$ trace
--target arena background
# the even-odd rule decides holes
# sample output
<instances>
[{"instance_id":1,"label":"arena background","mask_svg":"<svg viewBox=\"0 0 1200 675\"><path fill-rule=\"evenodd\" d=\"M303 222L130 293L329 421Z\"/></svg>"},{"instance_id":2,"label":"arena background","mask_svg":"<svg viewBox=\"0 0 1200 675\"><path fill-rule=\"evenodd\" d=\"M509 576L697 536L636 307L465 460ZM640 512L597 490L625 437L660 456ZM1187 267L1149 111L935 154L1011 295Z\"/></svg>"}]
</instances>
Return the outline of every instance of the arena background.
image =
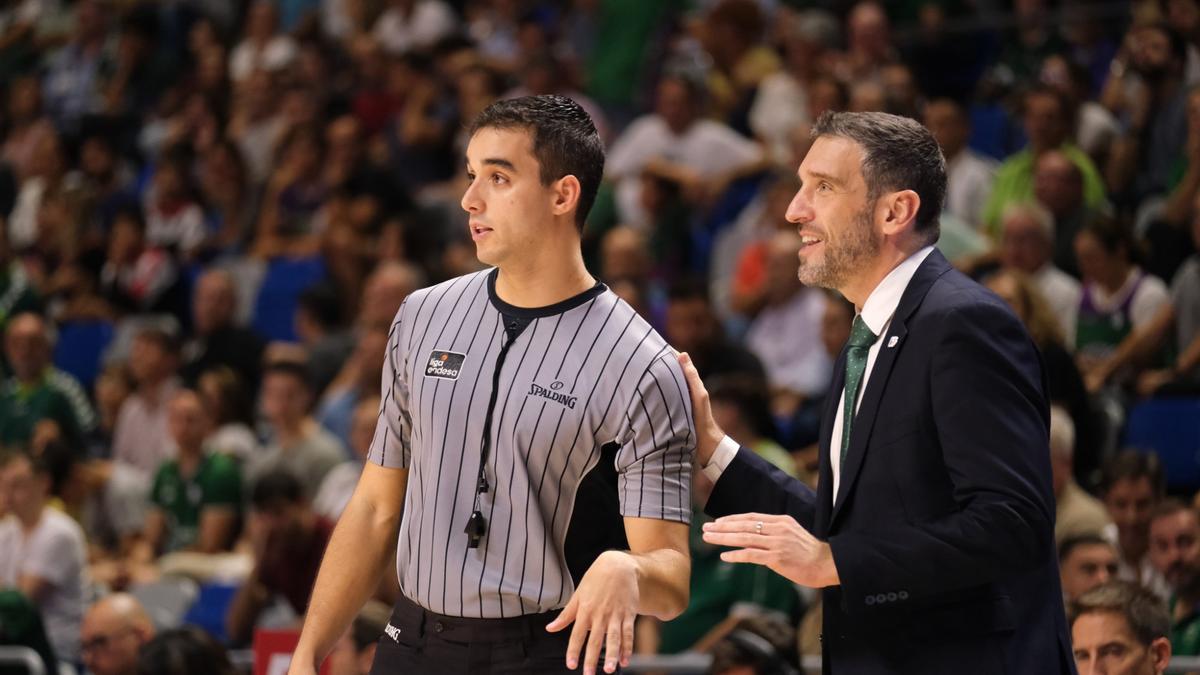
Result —
<instances>
[{"instance_id":1,"label":"arena background","mask_svg":"<svg viewBox=\"0 0 1200 675\"><path fill-rule=\"evenodd\" d=\"M1191 505L1200 481L1200 218L1200 3L1192 0L1126 2L957 0L841 1L707 0L4 0L0 10L0 325L5 334L0 393L0 510L0 633L5 644L29 646L49 671L107 673L120 658L160 673L163 650L191 649L190 672L251 671L255 651L294 632L331 526L352 490L374 426L384 345L394 313L409 291L479 268L459 200L465 188L465 125L492 100L554 92L573 97L591 113L608 148L607 178L583 236L588 267L694 359L712 394L719 422L733 437L805 481L815 481L817 424L832 365L855 313L843 300L795 281L797 235L783 217L814 119L825 110L883 110L928 124L947 154L950 184L939 246L952 262L1011 301L1043 351L1057 408L1051 439L1061 543L1098 536L1124 555L1117 573L1200 609L1191 589L1165 579L1143 547L1153 507L1169 495ZM639 623L637 672L775 672L819 658L819 598L764 570L724 563L695 535L691 608L680 620ZM364 674L396 588L389 578L331 657L329 673ZM1200 623L1193 612L1172 634L1176 654L1200 654ZM117 591L130 591L150 613L147 622L122 602L92 605ZM18 523L31 515L49 528L29 545ZM1200 549L1177 564L1200 577Z\"/></svg>"}]
</instances>

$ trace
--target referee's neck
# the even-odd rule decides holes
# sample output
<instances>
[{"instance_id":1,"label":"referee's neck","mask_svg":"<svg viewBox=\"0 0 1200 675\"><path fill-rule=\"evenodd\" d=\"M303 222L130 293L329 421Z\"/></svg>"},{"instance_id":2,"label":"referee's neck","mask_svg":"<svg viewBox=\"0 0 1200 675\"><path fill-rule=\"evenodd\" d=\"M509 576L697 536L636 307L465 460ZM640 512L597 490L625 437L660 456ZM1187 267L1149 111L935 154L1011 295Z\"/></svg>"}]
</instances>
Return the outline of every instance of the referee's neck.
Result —
<instances>
[{"instance_id":1,"label":"referee's neck","mask_svg":"<svg viewBox=\"0 0 1200 675\"><path fill-rule=\"evenodd\" d=\"M592 288L596 282L585 266L580 252L577 248L572 255L547 256L538 261L532 258L513 264L505 264L499 267L496 280L495 290L500 299L513 306L533 308L550 306L571 298Z\"/></svg>"}]
</instances>

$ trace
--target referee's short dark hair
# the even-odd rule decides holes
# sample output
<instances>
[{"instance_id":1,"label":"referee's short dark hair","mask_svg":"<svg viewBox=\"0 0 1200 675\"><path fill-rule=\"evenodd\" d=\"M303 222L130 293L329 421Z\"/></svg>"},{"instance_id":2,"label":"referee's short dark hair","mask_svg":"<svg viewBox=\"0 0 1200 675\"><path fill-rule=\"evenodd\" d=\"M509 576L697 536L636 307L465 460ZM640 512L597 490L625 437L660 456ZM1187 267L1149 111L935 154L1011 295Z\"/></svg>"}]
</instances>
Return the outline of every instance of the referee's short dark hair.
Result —
<instances>
[{"instance_id":1,"label":"referee's short dark hair","mask_svg":"<svg viewBox=\"0 0 1200 675\"><path fill-rule=\"evenodd\" d=\"M862 175L868 191L868 203L873 204L884 192L911 189L919 195L920 203L914 229L925 236L928 243L936 242L939 234L939 218L946 194L947 181L945 159L937 142L928 129L910 118L879 112L828 112L822 114L813 127L811 135L814 140L823 136L841 137L857 143L862 149Z\"/></svg>"},{"instance_id":2,"label":"referee's short dark hair","mask_svg":"<svg viewBox=\"0 0 1200 675\"><path fill-rule=\"evenodd\" d=\"M594 124L587 112L575 101L561 95L538 95L497 101L481 112L470 127L470 136L485 128L528 130L532 136L533 154L539 165L541 181L545 186L568 175L574 175L580 183L580 194L575 216L577 226L582 229L595 200L604 172L604 149Z\"/></svg>"},{"instance_id":3,"label":"referee's short dark hair","mask_svg":"<svg viewBox=\"0 0 1200 675\"><path fill-rule=\"evenodd\" d=\"M1170 638L1171 620L1166 604L1162 600L1145 588L1126 581L1112 581L1083 593L1070 607L1070 627L1083 615L1095 613L1115 613L1124 617L1136 639L1145 646L1160 638Z\"/></svg>"}]
</instances>

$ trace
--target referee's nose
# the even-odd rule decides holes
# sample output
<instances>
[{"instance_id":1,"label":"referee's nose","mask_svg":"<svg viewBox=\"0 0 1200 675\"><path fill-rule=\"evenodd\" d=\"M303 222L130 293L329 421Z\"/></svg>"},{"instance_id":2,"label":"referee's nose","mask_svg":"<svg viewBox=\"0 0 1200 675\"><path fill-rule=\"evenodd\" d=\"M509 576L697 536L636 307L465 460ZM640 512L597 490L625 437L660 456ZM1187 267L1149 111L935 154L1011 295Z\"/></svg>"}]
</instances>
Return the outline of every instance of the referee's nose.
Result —
<instances>
[{"instance_id":1,"label":"referee's nose","mask_svg":"<svg viewBox=\"0 0 1200 675\"><path fill-rule=\"evenodd\" d=\"M483 208L483 200L479 197L477 188L479 181L477 180L469 183L460 203L462 208L470 214L477 214L482 212Z\"/></svg>"}]
</instances>

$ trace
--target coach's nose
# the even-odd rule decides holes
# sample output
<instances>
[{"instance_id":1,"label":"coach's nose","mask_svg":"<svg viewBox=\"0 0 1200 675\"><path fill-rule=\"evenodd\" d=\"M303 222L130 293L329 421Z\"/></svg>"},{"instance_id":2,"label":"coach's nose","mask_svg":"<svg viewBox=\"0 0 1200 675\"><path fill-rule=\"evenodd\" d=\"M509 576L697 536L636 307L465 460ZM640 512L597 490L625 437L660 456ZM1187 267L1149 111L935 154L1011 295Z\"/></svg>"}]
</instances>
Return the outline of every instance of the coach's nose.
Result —
<instances>
[{"instance_id":1,"label":"coach's nose","mask_svg":"<svg viewBox=\"0 0 1200 675\"><path fill-rule=\"evenodd\" d=\"M810 200L803 194L803 187L795 193L795 195L789 204L785 213L785 217L788 222L795 224L804 224L812 221L815 216Z\"/></svg>"}]
</instances>

